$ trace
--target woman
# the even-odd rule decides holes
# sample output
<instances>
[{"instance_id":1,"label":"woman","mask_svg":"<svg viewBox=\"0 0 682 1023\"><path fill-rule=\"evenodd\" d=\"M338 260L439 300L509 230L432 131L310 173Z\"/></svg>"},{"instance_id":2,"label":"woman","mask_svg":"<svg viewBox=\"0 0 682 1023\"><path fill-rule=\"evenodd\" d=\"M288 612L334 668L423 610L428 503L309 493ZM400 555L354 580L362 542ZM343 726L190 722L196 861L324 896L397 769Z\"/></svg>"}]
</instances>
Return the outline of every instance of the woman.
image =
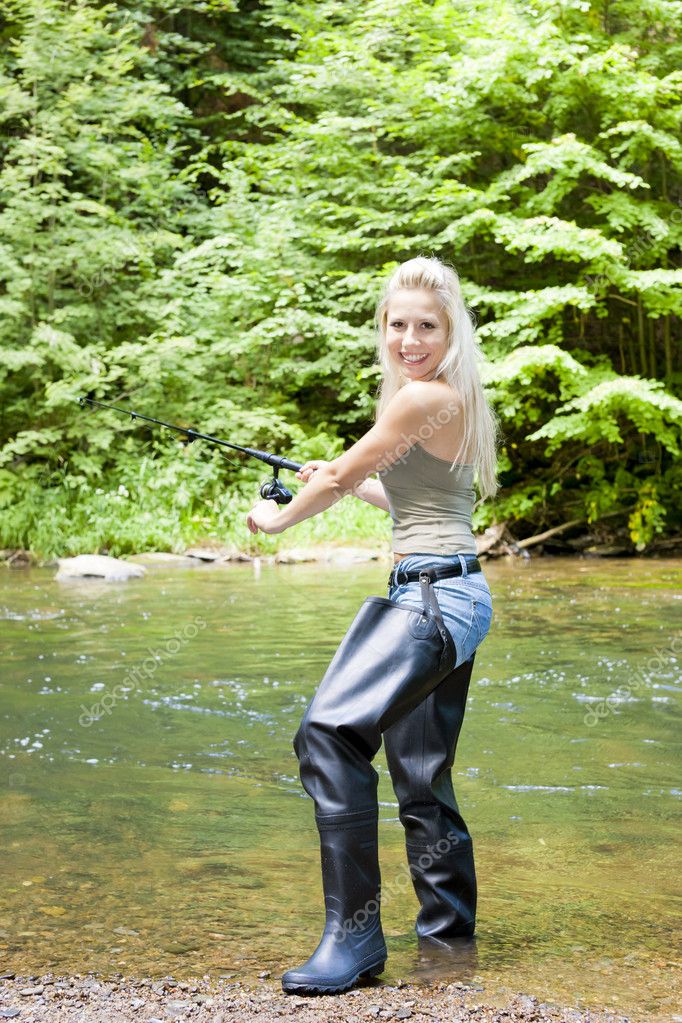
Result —
<instances>
[{"instance_id":1,"label":"woman","mask_svg":"<svg viewBox=\"0 0 682 1023\"><path fill-rule=\"evenodd\" d=\"M476 361L482 359L456 273L438 260L419 257L401 264L388 281L376 315L383 374L375 426L333 462L310 461L297 474L307 484L288 506L260 501L246 519L251 532L279 533L350 494L390 512L393 522L394 569L389 580L389 598L368 598L347 633L308 708L294 740L303 786L313 799L320 838L326 925L319 945L307 963L283 975L283 990L296 993L339 992L383 971L387 954L379 912L380 884L377 844L377 775L370 763L383 739L404 829L411 875L421 906L416 925L418 937L436 942L474 934L476 887L472 842L453 795L451 771L476 650L491 626L491 593L479 564L471 524L474 470L482 499L496 493L497 421L484 396Z\"/></svg>"}]
</instances>

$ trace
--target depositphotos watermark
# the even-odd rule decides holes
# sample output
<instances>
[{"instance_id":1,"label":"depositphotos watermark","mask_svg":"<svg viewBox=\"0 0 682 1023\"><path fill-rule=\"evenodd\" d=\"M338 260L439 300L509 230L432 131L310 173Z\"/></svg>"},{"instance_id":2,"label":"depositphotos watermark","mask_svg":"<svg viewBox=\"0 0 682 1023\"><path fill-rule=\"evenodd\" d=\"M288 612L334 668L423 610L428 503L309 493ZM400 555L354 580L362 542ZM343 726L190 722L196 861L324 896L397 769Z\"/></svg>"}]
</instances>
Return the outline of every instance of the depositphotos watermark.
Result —
<instances>
[{"instance_id":1,"label":"depositphotos watermark","mask_svg":"<svg viewBox=\"0 0 682 1023\"><path fill-rule=\"evenodd\" d=\"M396 894L402 894L412 883L414 877L427 870L463 842L456 832L448 832L447 836L438 840L434 845L429 846L420 853L417 860L402 868L398 875L386 886L382 886L376 897L367 901L364 906L335 926L333 935L336 942L343 942L350 935L364 928L372 916L376 916L381 906L385 907Z\"/></svg>"},{"instance_id":2,"label":"depositphotos watermark","mask_svg":"<svg viewBox=\"0 0 682 1023\"><path fill-rule=\"evenodd\" d=\"M207 621L198 615L181 629L176 629L172 636L168 637L159 648L146 647L149 655L126 671L123 681L106 692L89 709L81 703L82 713L77 720L82 727L88 727L104 715L111 713L118 700L125 699L125 695L132 688L141 684L144 679L151 679L161 664L177 655L184 646L192 640L207 626Z\"/></svg>"},{"instance_id":3,"label":"depositphotos watermark","mask_svg":"<svg viewBox=\"0 0 682 1023\"><path fill-rule=\"evenodd\" d=\"M427 441L433 437L435 433L453 420L461 411L460 405L452 399L446 407L439 410L436 416L429 415L426 423L422 424L416 434L407 435L403 432L400 440L394 450L385 452L377 468L377 475L383 475L391 469L396 462L404 462L408 457L412 447L415 443Z\"/></svg>"},{"instance_id":4,"label":"depositphotos watermark","mask_svg":"<svg viewBox=\"0 0 682 1023\"><path fill-rule=\"evenodd\" d=\"M676 663L675 655L682 653L682 636L675 636L667 646L662 649L654 647L655 656L648 659L645 666L636 671L628 685L620 686L604 699L592 705L585 714L583 720L586 727L592 727L611 713L616 711L618 704L632 696L633 692L645 686L649 680L648 672L660 670L672 663Z\"/></svg>"},{"instance_id":5,"label":"depositphotos watermark","mask_svg":"<svg viewBox=\"0 0 682 1023\"><path fill-rule=\"evenodd\" d=\"M380 477L389 472L391 468L406 461L414 445L431 439L437 431L441 429L461 413L461 407L457 401L450 400L445 408L440 409L436 416L429 415L426 423L422 424L416 433L407 434L403 431L395 447L384 451L379 459L375 473ZM334 497L334 503L349 495L359 496L355 493L367 482L371 482L371 473L362 480L351 487L340 492Z\"/></svg>"}]
</instances>

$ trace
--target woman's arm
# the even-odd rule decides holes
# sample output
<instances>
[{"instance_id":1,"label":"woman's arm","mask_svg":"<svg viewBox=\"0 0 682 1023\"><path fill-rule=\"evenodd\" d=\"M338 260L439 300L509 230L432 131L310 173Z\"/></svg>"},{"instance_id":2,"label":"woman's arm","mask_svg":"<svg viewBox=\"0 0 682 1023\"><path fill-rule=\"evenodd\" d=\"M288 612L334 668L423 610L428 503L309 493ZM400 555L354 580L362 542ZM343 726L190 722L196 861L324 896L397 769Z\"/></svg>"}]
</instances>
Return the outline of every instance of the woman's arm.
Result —
<instances>
[{"instance_id":1,"label":"woman's arm","mask_svg":"<svg viewBox=\"0 0 682 1023\"><path fill-rule=\"evenodd\" d=\"M383 485L380 480L368 478L353 489L352 494L360 500L377 507L387 512L390 510L386 494ZM320 468L327 466L329 462L318 459L314 459L304 464L296 474L297 479L307 483Z\"/></svg>"},{"instance_id":2,"label":"woman's arm","mask_svg":"<svg viewBox=\"0 0 682 1023\"><path fill-rule=\"evenodd\" d=\"M448 386L436 381L413 381L401 389L394 397L377 423L359 440L335 460L322 465L289 505L279 506L271 501L263 501L256 505L247 518L249 529L255 534L259 529L268 533L278 533L325 510L345 496L355 493L361 484L380 482L367 480L370 475L380 472L405 454L424 435L420 433L428 423L432 432L437 426L436 416L445 407L449 407L452 415L457 414L459 408L453 408L452 392ZM375 493L369 487L362 494Z\"/></svg>"},{"instance_id":3,"label":"woman's arm","mask_svg":"<svg viewBox=\"0 0 682 1023\"><path fill-rule=\"evenodd\" d=\"M382 483L379 479L368 478L356 486L352 492L354 496L367 503L383 510L389 512L389 503Z\"/></svg>"}]
</instances>

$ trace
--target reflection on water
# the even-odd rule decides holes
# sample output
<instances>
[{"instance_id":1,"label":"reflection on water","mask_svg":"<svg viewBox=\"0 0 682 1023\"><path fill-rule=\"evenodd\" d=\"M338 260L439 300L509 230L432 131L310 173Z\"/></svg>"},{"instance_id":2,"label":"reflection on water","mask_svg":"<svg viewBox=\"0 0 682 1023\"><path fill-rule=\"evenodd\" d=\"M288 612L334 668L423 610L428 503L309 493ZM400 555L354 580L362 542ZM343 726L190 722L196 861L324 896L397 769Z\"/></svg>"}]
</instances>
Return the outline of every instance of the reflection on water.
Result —
<instances>
[{"instance_id":1,"label":"reflection on water","mask_svg":"<svg viewBox=\"0 0 682 1023\"><path fill-rule=\"evenodd\" d=\"M0 572L0 872L0 957L4 966L23 973L100 971L155 976L275 973L306 958L320 938L322 915L318 849L311 804L299 785L291 740L310 696L364 596L384 592L386 565L342 567L229 565L182 572L158 571L126 584L56 583L50 569ZM384 980L456 980L483 988L487 998L522 989L549 1000L602 1005L663 1019L674 1009L678 829L682 788L673 761L682 687L682 567L675 561L543 561L485 566L496 608L492 630L478 653L454 775L456 792L474 837L480 888L477 938L450 949L418 944L413 928L416 902L409 885L393 884L406 874L402 834L383 756L379 754L382 876L390 893L383 910L390 955Z\"/></svg>"}]
</instances>

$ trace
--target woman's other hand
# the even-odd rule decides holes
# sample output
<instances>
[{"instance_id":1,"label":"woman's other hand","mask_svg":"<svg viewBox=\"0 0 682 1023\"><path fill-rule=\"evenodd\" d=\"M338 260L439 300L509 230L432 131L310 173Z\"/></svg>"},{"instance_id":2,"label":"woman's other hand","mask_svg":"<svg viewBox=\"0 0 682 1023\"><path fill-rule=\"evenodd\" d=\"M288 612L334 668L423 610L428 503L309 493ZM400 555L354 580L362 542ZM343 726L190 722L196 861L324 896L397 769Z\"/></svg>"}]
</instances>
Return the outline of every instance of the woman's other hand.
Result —
<instances>
[{"instance_id":1,"label":"woman's other hand","mask_svg":"<svg viewBox=\"0 0 682 1023\"><path fill-rule=\"evenodd\" d=\"M252 533L257 534L259 530L267 534L274 534L282 531L277 525L276 521L279 515L279 505L273 500L260 500L252 509L247 518L247 524L249 529Z\"/></svg>"}]
</instances>

